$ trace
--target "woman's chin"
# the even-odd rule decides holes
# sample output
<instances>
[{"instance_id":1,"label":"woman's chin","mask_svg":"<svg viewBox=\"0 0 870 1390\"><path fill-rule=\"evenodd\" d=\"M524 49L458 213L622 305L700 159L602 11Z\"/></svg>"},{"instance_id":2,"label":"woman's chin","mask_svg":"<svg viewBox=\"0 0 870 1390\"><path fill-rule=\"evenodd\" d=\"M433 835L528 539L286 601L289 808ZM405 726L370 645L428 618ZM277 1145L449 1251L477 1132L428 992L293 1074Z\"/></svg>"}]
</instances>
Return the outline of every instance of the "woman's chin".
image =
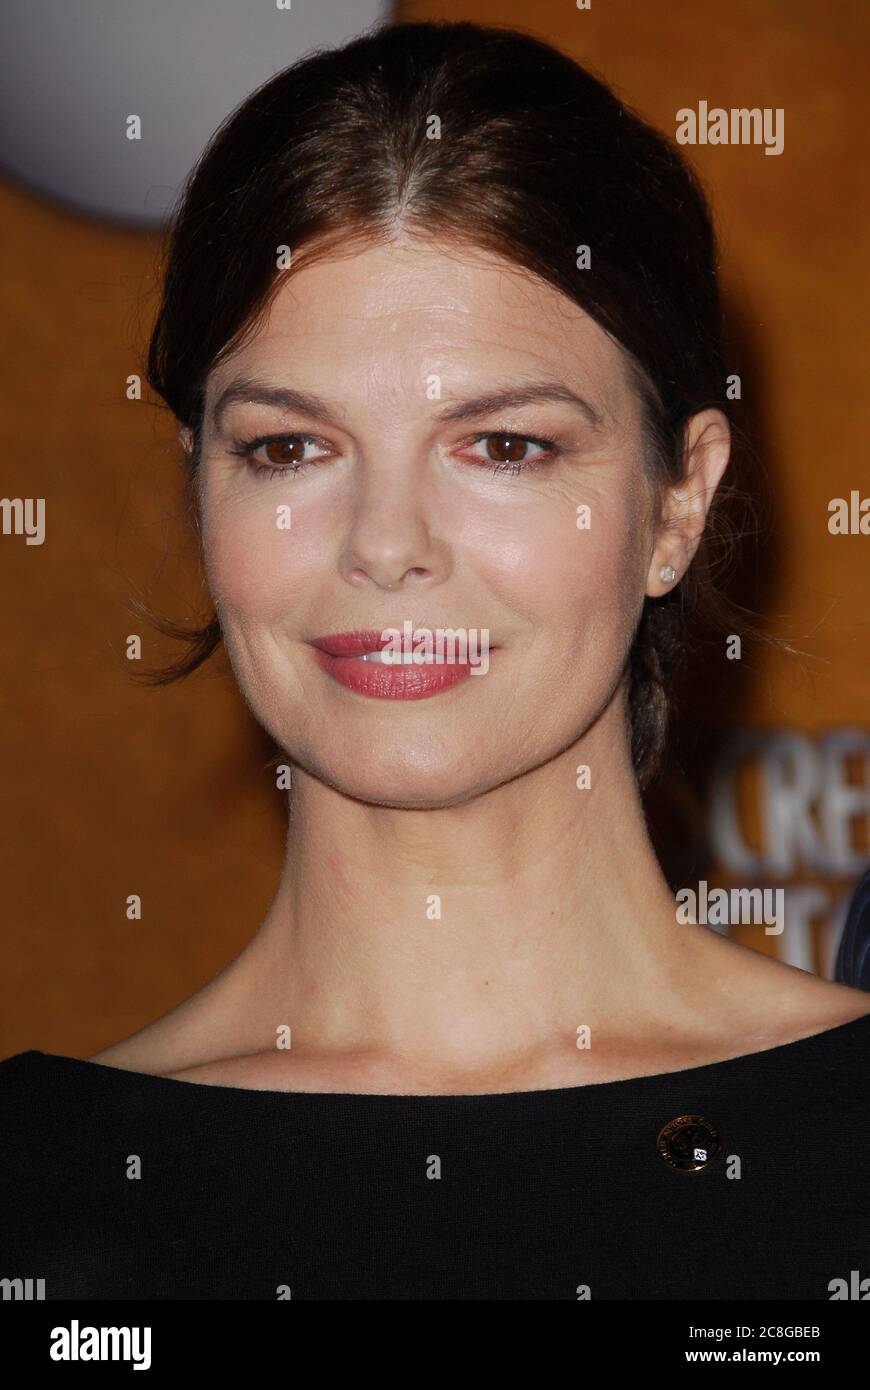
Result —
<instances>
[{"instance_id":1,"label":"woman's chin","mask_svg":"<svg viewBox=\"0 0 870 1390\"><path fill-rule=\"evenodd\" d=\"M435 809L462 804L494 785L491 768L485 775L476 759L474 765L448 767L444 765L421 766L412 759L405 763L393 755L387 767L381 763L368 766L360 757L342 764L335 760L310 768L313 775L336 790L360 802L400 809Z\"/></svg>"}]
</instances>

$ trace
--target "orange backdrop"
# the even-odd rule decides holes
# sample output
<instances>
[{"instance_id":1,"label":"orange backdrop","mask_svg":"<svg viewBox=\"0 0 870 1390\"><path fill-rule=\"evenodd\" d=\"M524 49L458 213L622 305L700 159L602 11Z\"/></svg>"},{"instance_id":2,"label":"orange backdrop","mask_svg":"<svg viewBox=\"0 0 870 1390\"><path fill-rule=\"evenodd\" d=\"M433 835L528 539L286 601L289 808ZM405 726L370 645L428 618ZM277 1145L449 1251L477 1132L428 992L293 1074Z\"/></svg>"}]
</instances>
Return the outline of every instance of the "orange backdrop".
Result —
<instances>
[{"instance_id":1,"label":"orange backdrop","mask_svg":"<svg viewBox=\"0 0 870 1390\"><path fill-rule=\"evenodd\" d=\"M126 635L141 632L148 665L177 653L128 609L133 593L180 619L201 609L206 599L180 509L180 456L171 419L152 403L126 400L127 377L141 371L155 296L156 235L114 227L64 211L7 182L0 184L0 235L4 244L2 371L3 495L47 499L44 545L0 534L3 587L3 750L7 819L3 837L0 1056L31 1047L86 1056L140 1027L192 992L243 947L268 905L280 867L285 817L268 763L271 746L248 715L222 656L181 686L153 692L130 683ZM775 499L764 547L747 593L806 654L797 658L754 649L730 676L726 699L706 707L711 756L741 730L791 731L798 743L762 744L762 760L728 758L711 784L712 761L698 759L664 797L662 840L676 841L674 879L807 886L815 893L810 936L796 926L777 937L735 928L746 942L827 974L842 903L866 844L868 662L867 537L828 531L829 500L867 492L866 416L861 393L867 305L861 302L867 200L856 172L863 152L865 5L814 0L690 0L658 6L596 1L585 11L566 0L493 4L400 5L398 19L460 18L514 25L547 38L602 75L631 106L673 136L679 108L698 106L783 108L785 151L771 158L755 145L696 146L686 150L713 196L729 316L738 327L744 401ZM680 827L693 824L716 795L720 829L679 863ZM738 841L757 855L754 869L728 867L725 857L731 787L737 787ZM801 756L819 785L798 811L787 787ZM128 922L124 903L132 892L143 898L143 920ZM846 750L824 737L852 730Z\"/></svg>"}]
</instances>

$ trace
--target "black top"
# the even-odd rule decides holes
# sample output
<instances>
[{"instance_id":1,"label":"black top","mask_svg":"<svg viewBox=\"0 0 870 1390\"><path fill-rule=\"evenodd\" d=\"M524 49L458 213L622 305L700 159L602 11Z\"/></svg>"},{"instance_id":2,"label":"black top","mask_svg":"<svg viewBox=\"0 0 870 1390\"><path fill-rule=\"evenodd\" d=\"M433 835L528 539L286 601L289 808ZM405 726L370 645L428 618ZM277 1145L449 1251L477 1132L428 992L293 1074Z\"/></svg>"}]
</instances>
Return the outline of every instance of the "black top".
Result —
<instances>
[{"instance_id":1,"label":"black top","mask_svg":"<svg viewBox=\"0 0 870 1390\"><path fill-rule=\"evenodd\" d=\"M690 1069L575 1087L501 1094L434 1096L257 1091L150 1076L31 1049L0 1062L0 1278L45 1279L45 1299L599 1299L829 1299L870 1276L870 1014L796 1042Z\"/></svg>"}]
</instances>

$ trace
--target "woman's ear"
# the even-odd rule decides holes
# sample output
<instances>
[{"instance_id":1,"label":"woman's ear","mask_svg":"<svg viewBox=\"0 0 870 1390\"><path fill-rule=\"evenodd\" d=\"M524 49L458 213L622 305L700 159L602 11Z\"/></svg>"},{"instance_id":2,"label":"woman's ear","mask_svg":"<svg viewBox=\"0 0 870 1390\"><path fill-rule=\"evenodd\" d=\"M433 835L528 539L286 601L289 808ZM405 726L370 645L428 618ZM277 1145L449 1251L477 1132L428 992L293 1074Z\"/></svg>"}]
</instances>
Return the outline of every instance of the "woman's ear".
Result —
<instances>
[{"instance_id":1,"label":"woman's ear","mask_svg":"<svg viewBox=\"0 0 870 1390\"><path fill-rule=\"evenodd\" d=\"M191 430L184 425L178 432L178 437L186 453L190 455L193 449L193 435Z\"/></svg>"},{"instance_id":2,"label":"woman's ear","mask_svg":"<svg viewBox=\"0 0 870 1390\"><path fill-rule=\"evenodd\" d=\"M665 488L654 548L648 572L646 594L650 597L659 597L666 593L685 575L702 537L709 508L729 459L731 440L730 426L724 412L711 408L691 416L684 428L685 475L680 481Z\"/></svg>"}]
</instances>

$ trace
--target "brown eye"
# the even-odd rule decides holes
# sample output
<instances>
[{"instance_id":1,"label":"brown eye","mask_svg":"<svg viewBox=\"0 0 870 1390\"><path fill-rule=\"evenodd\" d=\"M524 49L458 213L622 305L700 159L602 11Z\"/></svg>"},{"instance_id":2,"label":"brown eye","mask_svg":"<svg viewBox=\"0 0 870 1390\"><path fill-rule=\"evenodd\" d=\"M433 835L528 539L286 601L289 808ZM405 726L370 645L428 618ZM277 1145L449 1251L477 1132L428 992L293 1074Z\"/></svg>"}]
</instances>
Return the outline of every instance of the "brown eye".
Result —
<instances>
[{"instance_id":1,"label":"brown eye","mask_svg":"<svg viewBox=\"0 0 870 1390\"><path fill-rule=\"evenodd\" d=\"M267 441L262 447L269 462L277 467L292 467L305 461L306 439L301 436L288 436L288 437Z\"/></svg>"},{"instance_id":2,"label":"brown eye","mask_svg":"<svg viewBox=\"0 0 870 1390\"><path fill-rule=\"evenodd\" d=\"M329 457L331 452L324 442L313 436L295 433L281 436L264 436L242 442L239 447L229 452L243 459L257 478L269 478L294 475L307 468L318 464L326 459L305 455L309 445L319 449ZM266 451L264 458L259 451Z\"/></svg>"},{"instance_id":3,"label":"brown eye","mask_svg":"<svg viewBox=\"0 0 870 1390\"><path fill-rule=\"evenodd\" d=\"M504 463L515 463L522 462L529 442L524 436L508 434L493 434L488 436L487 451L489 457L493 462Z\"/></svg>"},{"instance_id":4,"label":"brown eye","mask_svg":"<svg viewBox=\"0 0 870 1390\"><path fill-rule=\"evenodd\" d=\"M465 455L478 464L491 464L493 472L505 471L513 474L528 470L557 458L562 451L553 439L539 438L501 431L495 431L480 435L472 442L476 449L485 444L486 454L471 454ZM529 453L530 449L537 450L537 453Z\"/></svg>"}]
</instances>

